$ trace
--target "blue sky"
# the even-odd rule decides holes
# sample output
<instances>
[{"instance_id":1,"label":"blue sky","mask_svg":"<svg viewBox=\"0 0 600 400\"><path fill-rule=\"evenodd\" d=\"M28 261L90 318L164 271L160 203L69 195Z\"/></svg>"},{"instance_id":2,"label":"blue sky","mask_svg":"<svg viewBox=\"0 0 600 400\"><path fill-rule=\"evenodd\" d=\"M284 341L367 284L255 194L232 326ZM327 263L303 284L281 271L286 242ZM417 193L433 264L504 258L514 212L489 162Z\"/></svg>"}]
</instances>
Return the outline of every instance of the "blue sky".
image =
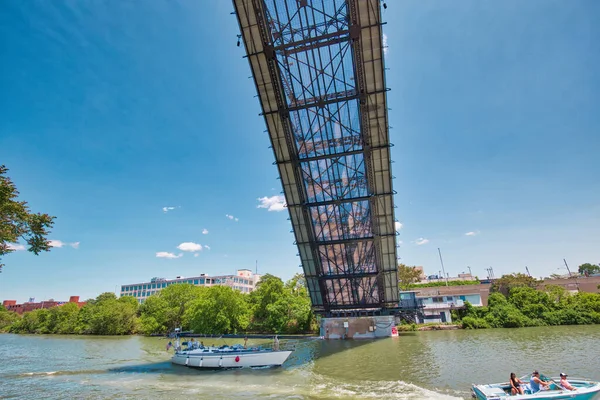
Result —
<instances>
[{"instance_id":1,"label":"blue sky","mask_svg":"<svg viewBox=\"0 0 600 400\"><path fill-rule=\"evenodd\" d=\"M51 237L59 247L37 257L20 250L4 258L6 266L0 277L0 299L67 299L70 294L89 298L120 285L162 276L233 273L237 268L255 268L287 278L301 271L287 212L273 202L272 212L259 201L282 193L250 72L242 47L236 47L237 24L230 2L101 2L27 2L8 0L0 10L0 158L32 209L58 216ZM600 262L600 132L600 53L598 49L600 4L594 0L561 1L539 0L497 2L474 0L453 1L389 1L385 12L390 118L397 219L401 222L399 255L406 264L421 265L432 275L440 269L437 248L442 250L446 271L453 275L470 269L481 278L490 265L497 275L528 268L536 277L560 272L564 257L574 270L580 262Z\"/></svg>"}]
</instances>

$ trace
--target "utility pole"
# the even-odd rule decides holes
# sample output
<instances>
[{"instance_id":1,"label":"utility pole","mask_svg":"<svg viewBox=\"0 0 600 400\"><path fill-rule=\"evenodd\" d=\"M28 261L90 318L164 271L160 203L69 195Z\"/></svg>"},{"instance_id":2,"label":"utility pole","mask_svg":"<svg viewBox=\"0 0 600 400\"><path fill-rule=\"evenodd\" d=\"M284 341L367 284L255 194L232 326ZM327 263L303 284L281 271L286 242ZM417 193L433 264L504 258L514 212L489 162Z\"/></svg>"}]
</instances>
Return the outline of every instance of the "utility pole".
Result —
<instances>
[{"instance_id":1,"label":"utility pole","mask_svg":"<svg viewBox=\"0 0 600 400\"><path fill-rule=\"evenodd\" d=\"M471 276L472 278L472 273L471 268L472 267L468 266L467 267L469 271L469 273Z\"/></svg>"},{"instance_id":2,"label":"utility pole","mask_svg":"<svg viewBox=\"0 0 600 400\"><path fill-rule=\"evenodd\" d=\"M448 278L445 272L443 261L440 248L438 248L438 251L440 259L443 275L446 275L446 286L448 286Z\"/></svg>"},{"instance_id":3,"label":"utility pole","mask_svg":"<svg viewBox=\"0 0 600 400\"><path fill-rule=\"evenodd\" d=\"M529 277L530 276L531 277L530 271L528 270L528 266L525 266L526 271Z\"/></svg>"},{"instance_id":4,"label":"utility pole","mask_svg":"<svg viewBox=\"0 0 600 400\"><path fill-rule=\"evenodd\" d=\"M566 259L563 259L565 265L567 269L567 270L570 278L572 275L568 265L566 261Z\"/></svg>"},{"instance_id":5,"label":"utility pole","mask_svg":"<svg viewBox=\"0 0 600 400\"><path fill-rule=\"evenodd\" d=\"M572 275L569 267L566 261L566 259L563 259L565 265L569 274L569 277L573 276ZM577 290L579 293L579 284L578 279L576 274L575 278Z\"/></svg>"}]
</instances>

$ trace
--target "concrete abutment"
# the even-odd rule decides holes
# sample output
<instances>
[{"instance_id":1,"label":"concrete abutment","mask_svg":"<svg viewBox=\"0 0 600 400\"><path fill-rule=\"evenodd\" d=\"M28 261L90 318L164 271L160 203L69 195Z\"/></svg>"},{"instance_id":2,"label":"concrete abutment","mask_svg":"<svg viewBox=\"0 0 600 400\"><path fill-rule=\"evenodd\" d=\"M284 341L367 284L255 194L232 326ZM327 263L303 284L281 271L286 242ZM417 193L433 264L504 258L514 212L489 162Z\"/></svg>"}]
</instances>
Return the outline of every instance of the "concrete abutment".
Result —
<instances>
[{"instance_id":1,"label":"concrete abutment","mask_svg":"<svg viewBox=\"0 0 600 400\"><path fill-rule=\"evenodd\" d=\"M376 338L391 337L396 325L394 316L366 316L364 317L340 317L322 318L320 326L320 335L326 339L371 339Z\"/></svg>"}]
</instances>

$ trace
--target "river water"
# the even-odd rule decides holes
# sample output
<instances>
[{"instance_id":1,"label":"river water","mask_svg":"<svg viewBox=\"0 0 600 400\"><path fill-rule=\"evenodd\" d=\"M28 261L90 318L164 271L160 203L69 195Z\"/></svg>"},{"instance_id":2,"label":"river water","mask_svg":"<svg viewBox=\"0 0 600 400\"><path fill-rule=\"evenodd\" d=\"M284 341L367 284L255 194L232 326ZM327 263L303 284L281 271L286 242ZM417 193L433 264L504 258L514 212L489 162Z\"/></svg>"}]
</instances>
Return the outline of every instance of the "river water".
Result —
<instances>
[{"instance_id":1,"label":"river water","mask_svg":"<svg viewBox=\"0 0 600 400\"><path fill-rule=\"evenodd\" d=\"M256 370L200 371L172 365L165 350L166 340L160 338L124 337L0 335L0 398L77 399L164 399L185 397L219 399L243 398L258 399L335 399L346 398L423 399L470 398L470 383L488 383L508 380L509 373L513 371L522 376L537 368L545 375L556 375L563 371L572 376L600 380L600 326L576 326L470 331L443 331L404 333L400 337L375 340L345 341L304 340L298 344L297 349L281 368Z\"/></svg>"}]
</instances>

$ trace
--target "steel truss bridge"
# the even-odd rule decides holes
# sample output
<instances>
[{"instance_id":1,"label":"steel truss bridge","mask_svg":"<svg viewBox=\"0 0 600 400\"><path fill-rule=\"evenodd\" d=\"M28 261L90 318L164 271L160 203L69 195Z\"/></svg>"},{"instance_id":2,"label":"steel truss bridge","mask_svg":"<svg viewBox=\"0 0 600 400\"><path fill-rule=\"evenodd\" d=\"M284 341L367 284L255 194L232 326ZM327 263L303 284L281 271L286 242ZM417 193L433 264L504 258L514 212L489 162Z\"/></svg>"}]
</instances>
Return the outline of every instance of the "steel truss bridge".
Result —
<instances>
[{"instance_id":1,"label":"steel truss bridge","mask_svg":"<svg viewBox=\"0 0 600 400\"><path fill-rule=\"evenodd\" d=\"M382 36L381 4L378 0L233 0L241 34L269 133L314 311L327 316L346 314L384 313L398 308L399 302L394 211Z\"/></svg>"}]
</instances>

